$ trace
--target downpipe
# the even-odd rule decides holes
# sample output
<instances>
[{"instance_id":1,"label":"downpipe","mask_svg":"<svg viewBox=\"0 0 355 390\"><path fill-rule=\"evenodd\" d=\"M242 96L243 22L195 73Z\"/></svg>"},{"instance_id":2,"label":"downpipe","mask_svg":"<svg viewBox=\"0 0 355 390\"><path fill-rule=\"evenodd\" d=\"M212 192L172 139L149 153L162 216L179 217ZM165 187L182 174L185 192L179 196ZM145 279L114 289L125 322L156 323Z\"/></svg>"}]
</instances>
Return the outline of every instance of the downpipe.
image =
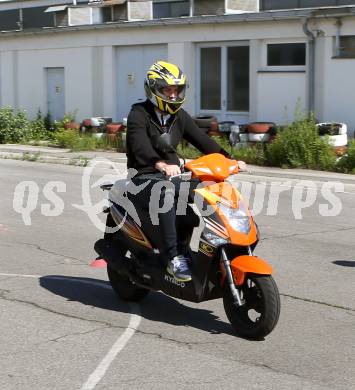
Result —
<instances>
[{"instance_id":1,"label":"downpipe","mask_svg":"<svg viewBox=\"0 0 355 390\"><path fill-rule=\"evenodd\" d=\"M340 37L342 22L341 18L337 18L335 23L336 27L335 45L335 56L338 57L340 56Z\"/></svg>"},{"instance_id":2,"label":"downpipe","mask_svg":"<svg viewBox=\"0 0 355 390\"><path fill-rule=\"evenodd\" d=\"M303 30L308 39L308 69L309 73L308 78L308 111L310 116L314 112L315 108L315 42L316 38L312 31L310 30L308 25L309 21L309 17L303 19Z\"/></svg>"},{"instance_id":3,"label":"downpipe","mask_svg":"<svg viewBox=\"0 0 355 390\"><path fill-rule=\"evenodd\" d=\"M224 248L223 247L221 251L222 257L222 261L224 265L226 272L226 277L233 297L234 303L237 306L243 306L245 302L241 298L238 290L235 286L233 276L231 270L230 262L227 256Z\"/></svg>"}]
</instances>

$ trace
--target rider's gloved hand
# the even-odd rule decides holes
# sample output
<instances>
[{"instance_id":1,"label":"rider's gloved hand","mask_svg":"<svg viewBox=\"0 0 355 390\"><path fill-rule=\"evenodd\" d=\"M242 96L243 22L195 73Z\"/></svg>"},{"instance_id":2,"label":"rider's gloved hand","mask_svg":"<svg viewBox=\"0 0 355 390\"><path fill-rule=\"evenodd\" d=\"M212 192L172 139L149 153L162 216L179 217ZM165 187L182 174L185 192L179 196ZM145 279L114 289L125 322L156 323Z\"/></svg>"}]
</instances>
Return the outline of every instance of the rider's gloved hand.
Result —
<instances>
[{"instance_id":1,"label":"rider's gloved hand","mask_svg":"<svg viewBox=\"0 0 355 390\"><path fill-rule=\"evenodd\" d=\"M247 165L244 161L238 160L238 165L239 171L247 171Z\"/></svg>"},{"instance_id":2,"label":"rider's gloved hand","mask_svg":"<svg viewBox=\"0 0 355 390\"><path fill-rule=\"evenodd\" d=\"M166 162L164 161L159 161L155 163L155 168L162 172L168 177L177 175L181 174L181 170L179 166L178 165L174 165L166 164Z\"/></svg>"}]
</instances>

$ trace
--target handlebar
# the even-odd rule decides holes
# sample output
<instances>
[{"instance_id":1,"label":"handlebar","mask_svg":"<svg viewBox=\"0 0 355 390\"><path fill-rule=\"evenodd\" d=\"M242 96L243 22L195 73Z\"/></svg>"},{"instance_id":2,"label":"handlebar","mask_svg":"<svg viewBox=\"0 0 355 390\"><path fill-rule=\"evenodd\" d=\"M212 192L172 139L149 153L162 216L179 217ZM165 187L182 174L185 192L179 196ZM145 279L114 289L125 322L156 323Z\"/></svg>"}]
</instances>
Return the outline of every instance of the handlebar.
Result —
<instances>
[{"instance_id":1,"label":"handlebar","mask_svg":"<svg viewBox=\"0 0 355 390\"><path fill-rule=\"evenodd\" d=\"M170 176L168 179L170 181L175 178L180 178L184 180L188 180L191 179L192 173L190 172L184 172L182 173L181 173L177 175Z\"/></svg>"}]
</instances>

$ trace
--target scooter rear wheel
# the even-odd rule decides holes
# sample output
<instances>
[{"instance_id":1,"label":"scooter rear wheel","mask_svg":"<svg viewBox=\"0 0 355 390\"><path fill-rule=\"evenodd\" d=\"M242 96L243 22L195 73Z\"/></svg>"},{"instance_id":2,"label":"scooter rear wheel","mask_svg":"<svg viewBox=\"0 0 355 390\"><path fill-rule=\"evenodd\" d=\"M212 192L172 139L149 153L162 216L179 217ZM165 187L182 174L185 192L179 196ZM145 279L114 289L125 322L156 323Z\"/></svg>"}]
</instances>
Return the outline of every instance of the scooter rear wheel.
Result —
<instances>
[{"instance_id":1,"label":"scooter rear wheel","mask_svg":"<svg viewBox=\"0 0 355 390\"><path fill-rule=\"evenodd\" d=\"M235 305L229 286L226 284L223 300L225 312L236 334L242 337L259 340L262 339L272 331L277 324L280 312L280 298L278 288L272 276L262 275L248 274L243 285L237 287L244 302L242 306Z\"/></svg>"},{"instance_id":2,"label":"scooter rear wheel","mask_svg":"<svg viewBox=\"0 0 355 390\"><path fill-rule=\"evenodd\" d=\"M107 267L107 271L109 280L112 287L115 292L121 299L131 301L136 301L134 302L140 301L149 293L148 289L141 288L136 286L127 276L120 274L108 264Z\"/></svg>"}]
</instances>

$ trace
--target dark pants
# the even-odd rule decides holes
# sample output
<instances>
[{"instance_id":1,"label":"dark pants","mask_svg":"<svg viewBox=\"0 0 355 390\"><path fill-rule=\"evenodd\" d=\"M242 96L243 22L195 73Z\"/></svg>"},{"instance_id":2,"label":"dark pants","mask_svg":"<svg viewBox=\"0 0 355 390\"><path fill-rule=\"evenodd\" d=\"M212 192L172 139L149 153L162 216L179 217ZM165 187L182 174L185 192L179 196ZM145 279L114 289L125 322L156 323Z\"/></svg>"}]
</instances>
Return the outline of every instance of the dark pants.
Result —
<instances>
[{"instance_id":1,"label":"dark pants","mask_svg":"<svg viewBox=\"0 0 355 390\"><path fill-rule=\"evenodd\" d=\"M132 182L137 186L149 182L146 187L137 194L129 198L137 208L138 215L140 210L148 211L150 216L150 222L152 222L152 229L158 228L160 239L155 243L160 251L163 252L167 259L171 259L176 255L186 253L188 244L187 240L188 238L186 230L179 228L179 221L184 218L177 216L177 212L182 215L186 214L186 209L188 197L191 190L190 182L183 181L179 178L174 178L169 182L161 172L156 174L151 174L141 175L132 179ZM149 227L145 229L149 233Z\"/></svg>"}]
</instances>

